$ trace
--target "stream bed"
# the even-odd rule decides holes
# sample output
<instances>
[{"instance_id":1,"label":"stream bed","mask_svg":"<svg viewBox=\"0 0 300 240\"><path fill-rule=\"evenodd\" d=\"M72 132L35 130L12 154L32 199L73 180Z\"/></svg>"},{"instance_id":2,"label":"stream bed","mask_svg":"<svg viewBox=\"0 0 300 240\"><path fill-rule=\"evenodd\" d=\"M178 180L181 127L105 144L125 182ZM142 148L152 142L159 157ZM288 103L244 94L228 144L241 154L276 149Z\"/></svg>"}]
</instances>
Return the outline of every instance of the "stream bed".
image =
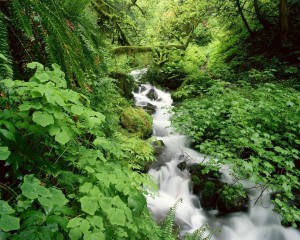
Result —
<instances>
[{"instance_id":1,"label":"stream bed","mask_svg":"<svg viewBox=\"0 0 300 240\"><path fill-rule=\"evenodd\" d=\"M239 212L227 214L220 214L218 210L205 211L201 206L198 196L192 194L191 174L186 170L181 170L176 166L183 161L188 165L206 161L206 156L190 148L189 140L186 136L178 134L171 129L170 124L170 115L169 110L173 102L170 93L162 91L149 84L141 84L138 90L135 91L134 96L136 105L142 107L153 106L157 109L153 115L153 135L159 140L163 141L165 146L163 150L157 157L157 162L153 164L148 173L151 175L158 186L159 191L157 195L149 194L147 198L148 207L152 215L156 222L162 222L169 210L180 197L183 203L179 203L176 213L175 222L179 226L180 234L180 238L183 239L185 234L193 232L199 228L204 224L208 223L212 229L221 229L221 232L216 234L212 239L219 240L300 240L300 232L292 228L286 228L281 225L280 216L272 210L273 208L270 198L270 195L266 190L260 197L261 191L254 188L248 192L251 207L245 212ZM222 171L222 181L227 182L231 181L228 168ZM144 69L140 70L135 70L130 74L138 81L140 76L147 70ZM252 183L245 181L244 186L250 189ZM151 98L149 98L149 91L155 92Z\"/></svg>"}]
</instances>

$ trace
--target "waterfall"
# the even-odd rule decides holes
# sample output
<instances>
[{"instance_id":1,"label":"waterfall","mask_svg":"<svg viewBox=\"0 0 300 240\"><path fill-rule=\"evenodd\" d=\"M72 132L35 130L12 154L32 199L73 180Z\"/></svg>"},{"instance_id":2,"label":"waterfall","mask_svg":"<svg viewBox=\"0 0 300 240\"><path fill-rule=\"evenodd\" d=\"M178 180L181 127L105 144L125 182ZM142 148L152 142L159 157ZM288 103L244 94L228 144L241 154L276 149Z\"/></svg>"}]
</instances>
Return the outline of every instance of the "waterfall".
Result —
<instances>
[{"instance_id":1,"label":"waterfall","mask_svg":"<svg viewBox=\"0 0 300 240\"><path fill-rule=\"evenodd\" d=\"M176 166L184 159L188 164L205 162L205 156L190 148L188 138L173 131L170 126L170 115L169 110L173 103L170 93L160 90L149 84L141 84L138 90L134 92L135 104L142 107L151 104L156 106L156 112L152 115L153 119L153 134L158 140L162 140L165 145L163 152L157 158L157 162L148 172L157 184L159 190L157 195L151 194L147 195L147 201L148 207L152 215L156 222L160 223L174 204L178 198L183 199L176 211L175 223L179 226L180 234L180 238L183 238L186 233L190 233L200 228L203 224L207 223L213 228L221 228L221 233L213 237L214 240L293 240L300 239L300 232L292 228L286 228L280 225L280 216L274 212L269 193L265 191L254 206L250 208L248 212L238 212L225 215L221 215L217 210L206 211L202 209L198 197L192 194L190 173L186 170L182 171ZM146 71L146 69L132 71L132 75L137 81ZM253 189L249 194L250 199L256 199L260 196L261 191ZM222 172L223 177L223 181L230 181L230 176L227 169ZM147 95L152 88L157 94L156 98L151 100ZM251 182L243 181L244 186L251 186Z\"/></svg>"}]
</instances>

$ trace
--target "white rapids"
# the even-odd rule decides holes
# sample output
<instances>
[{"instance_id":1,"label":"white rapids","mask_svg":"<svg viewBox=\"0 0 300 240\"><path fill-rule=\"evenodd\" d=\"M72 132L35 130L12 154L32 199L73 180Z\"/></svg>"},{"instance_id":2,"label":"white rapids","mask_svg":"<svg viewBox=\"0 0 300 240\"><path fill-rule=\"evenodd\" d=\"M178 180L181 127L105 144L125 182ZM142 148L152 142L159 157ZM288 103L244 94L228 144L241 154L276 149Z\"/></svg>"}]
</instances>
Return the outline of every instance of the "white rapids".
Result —
<instances>
[{"instance_id":1,"label":"white rapids","mask_svg":"<svg viewBox=\"0 0 300 240\"><path fill-rule=\"evenodd\" d=\"M216 234L212 239L217 240L300 240L300 232L292 228L285 228L280 223L280 216L272 211L273 207L270 198L269 194L266 190L257 203L247 212L239 212L225 215L220 215L217 210L207 211L201 208L199 198L192 194L190 174L177 168L177 164L183 161L183 159L189 163L202 162L206 160L204 155L188 147L189 142L186 136L180 135L170 129L170 115L169 110L173 102L170 93L162 91L149 84L142 84L134 94L135 102L137 106L144 106L149 103L157 107L156 112L152 115L153 119L153 134L158 140L162 140L166 146L162 153L157 158L157 162L148 172L157 184L159 189L158 194L148 194L147 199L148 208L156 222L161 222L167 214L169 210L180 197L183 203L179 203L176 213L175 222L179 227L180 231L180 238L184 238L185 233L190 233L200 228L203 224L208 223L213 229L220 228L221 232ZM140 70L135 70L130 74L138 81L142 75L147 71L144 69ZM261 191L253 189L249 194L250 199L254 199L252 205L259 196ZM151 100L146 96L150 89L154 89L158 96L157 100ZM225 182L230 177L224 169L223 176ZM251 183L245 182L244 185L251 186Z\"/></svg>"}]
</instances>

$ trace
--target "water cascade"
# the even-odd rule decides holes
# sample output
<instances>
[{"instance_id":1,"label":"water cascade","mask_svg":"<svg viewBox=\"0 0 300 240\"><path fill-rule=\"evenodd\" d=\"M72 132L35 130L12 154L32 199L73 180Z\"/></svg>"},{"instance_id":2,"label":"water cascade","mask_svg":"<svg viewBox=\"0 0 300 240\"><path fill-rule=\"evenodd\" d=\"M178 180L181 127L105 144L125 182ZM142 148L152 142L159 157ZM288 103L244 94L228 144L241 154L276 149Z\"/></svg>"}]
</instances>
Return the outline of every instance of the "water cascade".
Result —
<instances>
[{"instance_id":1,"label":"water cascade","mask_svg":"<svg viewBox=\"0 0 300 240\"><path fill-rule=\"evenodd\" d=\"M248 192L250 199L260 199L246 212L239 212L223 215L216 210L206 211L201 208L199 198L192 194L190 173L186 170L182 171L176 166L180 163L184 161L188 164L205 162L207 158L202 154L197 152L189 147L189 142L187 137L173 132L170 126L170 114L168 111L172 104L172 99L170 93L162 91L149 84L141 84L139 88L134 94L135 102L137 106L144 107L150 104L155 106L156 110L153 116L153 135L165 144L164 150L157 158L157 162L150 168L149 173L157 184L159 189L159 194L154 196L150 194L147 197L148 207L155 221L161 222L179 197L183 200L178 206L175 221L180 229L180 237L182 238L188 232L193 232L207 222L213 228L220 228L221 232L212 239L229 240L295 240L300 239L300 232L292 228L286 228L280 225L280 216L272 211L272 205L269 194L266 190L260 197L261 191L253 189ZM131 74L137 81L146 70L134 70ZM223 170L222 175L223 181L230 181L230 176L227 170ZM149 98L149 91L156 92L156 96ZM243 185L251 188L251 183L245 181Z\"/></svg>"}]
</instances>

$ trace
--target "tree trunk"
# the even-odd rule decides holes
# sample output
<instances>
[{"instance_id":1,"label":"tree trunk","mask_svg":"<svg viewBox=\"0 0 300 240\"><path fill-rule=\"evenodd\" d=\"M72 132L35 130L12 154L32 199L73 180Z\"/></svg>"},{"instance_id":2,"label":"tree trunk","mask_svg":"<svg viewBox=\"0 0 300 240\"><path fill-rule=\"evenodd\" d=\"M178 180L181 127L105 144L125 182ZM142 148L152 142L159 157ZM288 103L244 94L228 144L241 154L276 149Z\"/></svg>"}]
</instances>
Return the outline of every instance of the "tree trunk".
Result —
<instances>
[{"instance_id":1,"label":"tree trunk","mask_svg":"<svg viewBox=\"0 0 300 240\"><path fill-rule=\"evenodd\" d=\"M250 34L251 36L253 33L243 13L242 6L241 8L240 0L236 0L236 2L238 9L240 15L245 26L247 30Z\"/></svg>"},{"instance_id":2,"label":"tree trunk","mask_svg":"<svg viewBox=\"0 0 300 240\"><path fill-rule=\"evenodd\" d=\"M285 45L287 41L288 27L288 15L287 0L279 0L279 14L280 12L279 18L280 16L279 23L279 32L281 44L281 46L283 46Z\"/></svg>"},{"instance_id":3,"label":"tree trunk","mask_svg":"<svg viewBox=\"0 0 300 240\"><path fill-rule=\"evenodd\" d=\"M254 0L253 4L254 4L255 13L258 20L262 25L265 29L267 29L271 27L273 25L266 19L265 19L261 12L258 4L258 0Z\"/></svg>"}]
</instances>

